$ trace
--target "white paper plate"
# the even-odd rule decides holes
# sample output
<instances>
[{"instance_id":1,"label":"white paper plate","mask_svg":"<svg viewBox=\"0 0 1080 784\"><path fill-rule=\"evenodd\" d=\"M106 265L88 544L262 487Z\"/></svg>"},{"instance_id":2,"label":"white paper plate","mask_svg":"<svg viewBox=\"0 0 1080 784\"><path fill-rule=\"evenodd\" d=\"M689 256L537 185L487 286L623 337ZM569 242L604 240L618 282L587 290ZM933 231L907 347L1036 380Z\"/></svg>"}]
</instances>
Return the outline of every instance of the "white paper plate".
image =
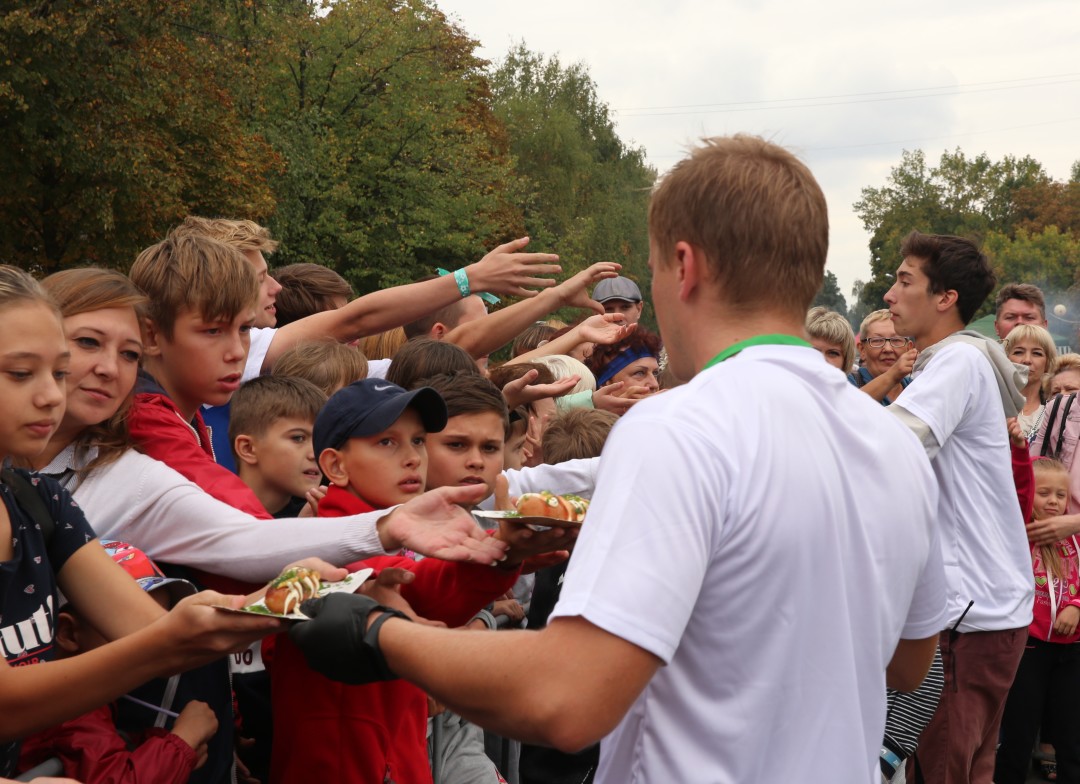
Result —
<instances>
[{"instance_id":1,"label":"white paper plate","mask_svg":"<svg viewBox=\"0 0 1080 784\"><path fill-rule=\"evenodd\" d=\"M374 569L369 568L348 574L345 579L338 582L322 582L317 594L320 598L333 593L342 592L353 593L365 582L372 573ZM273 613L266 606L264 600L260 599L259 601L247 606L238 609L214 605L218 609L228 612L244 614L251 614L302 621L311 619L302 613L298 609L288 614Z\"/></svg>"}]
</instances>

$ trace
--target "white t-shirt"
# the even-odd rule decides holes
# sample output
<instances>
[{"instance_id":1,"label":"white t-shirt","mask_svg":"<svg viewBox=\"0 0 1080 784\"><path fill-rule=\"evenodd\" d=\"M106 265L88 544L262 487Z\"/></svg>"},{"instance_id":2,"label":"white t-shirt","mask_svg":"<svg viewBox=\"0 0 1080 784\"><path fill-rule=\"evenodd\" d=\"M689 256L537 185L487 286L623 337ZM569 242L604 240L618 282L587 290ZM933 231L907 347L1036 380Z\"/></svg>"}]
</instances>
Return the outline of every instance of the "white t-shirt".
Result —
<instances>
[{"instance_id":1,"label":"white t-shirt","mask_svg":"<svg viewBox=\"0 0 1080 784\"><path fill-rule=\"evenodd\" d=\"M956 623L970 601L974 602L958 629L963 632L1003 630L1026 627L1032 620L1033 586L1031 556L1011 468L1011 455L998 384L990 362L974 347L958 341L940 348L894 403L928 425L941 448L932 463L940 488L938 516L948 590L949 627Z\"/></svg>"},{"instance_id":2,"label":"white t-shirt","mask_svg":"<svg viewBox=\"0 0 1080 784\"><path fill-rule=\"evenodd\" d=\"M885 723L885 670L900 637L920 639L935 635L944 625L944 579L935 534L936 484L924 451L912 433L809 348L770 345L750 348L699 375L689 384L638 403L615 427L603 451L594 499L552 617L577 616L656 655L665 663L602 745L597 784L802 781L815 761L825 761L829 782L863 784L880 779L876 761Z\"/></svg>"},{"instance_id":3,"label":"white t-shirt","mask_svg":"<svg viewBox=\"0 0 1080 784\"><path fill-rule=\"evenodd\" d=\"M271 327L269 328L252 328L250 332L250 346L241 382L245 382L262 374L263 363L278 329Z\"/></svg>"},{"instance_id":4,"label":"white t-shirt","mask_svg":"<svg viewBox=\"0 0 1080 784\"><path fill-rule=\"evenodd\" d=\"M368 369L367 378L372 378L385 379L392 361L391 359L374 359L368 361Z\"/></svg>"}]
</instances>

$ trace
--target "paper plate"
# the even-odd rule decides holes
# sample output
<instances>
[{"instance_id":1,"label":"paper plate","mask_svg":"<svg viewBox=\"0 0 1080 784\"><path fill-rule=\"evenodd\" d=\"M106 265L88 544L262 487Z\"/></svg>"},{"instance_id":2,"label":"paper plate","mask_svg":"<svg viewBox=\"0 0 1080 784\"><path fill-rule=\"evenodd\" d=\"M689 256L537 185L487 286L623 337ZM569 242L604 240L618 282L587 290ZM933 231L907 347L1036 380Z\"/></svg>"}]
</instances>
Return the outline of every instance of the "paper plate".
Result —
<instances>
[{"instance_id":1,"label":"paper plate","mask_svg":"<svg viewBox=\"0 0 1080 784\"><path fill-rule=\"evenodd\" d=\"M488 520L515 522L524 525L532 530L539 532L546 531L552 528L561 528L565 529L581 527L582 522L558 520L550 517L534 516L524 516L514 511L498 511L474 510L473 514L482 524Z\"/></svg>"},{"instance_id":2,"label":"paper plate","mask_svg":"<svg viewBox=\"0 0 1080 784\"><path fill-rule=\"evenodd\" d=\"M322 582L317 594L320 598L333 593L342 592L353 593L365 582L372 573L372 569L368 568L351 573L344 579L338 582ZM310 620L310 618L302 613L298 609L288 614L272 613L266 606L264 600L260 600L254 603L238 609L215 605L213 606L221 611L243 614L253 614L299 621Z\"/></svg>"}]
</instances>

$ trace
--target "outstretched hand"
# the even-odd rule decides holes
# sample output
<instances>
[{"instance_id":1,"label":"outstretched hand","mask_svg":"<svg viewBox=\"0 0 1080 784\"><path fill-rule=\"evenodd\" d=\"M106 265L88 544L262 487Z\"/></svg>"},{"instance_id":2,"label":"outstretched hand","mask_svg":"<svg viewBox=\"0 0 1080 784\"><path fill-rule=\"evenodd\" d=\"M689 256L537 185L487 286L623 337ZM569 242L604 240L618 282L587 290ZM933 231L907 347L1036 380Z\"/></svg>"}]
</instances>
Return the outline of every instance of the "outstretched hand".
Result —
<instances>
[{"instance_id":1,"label":"outstretched hand","mask_svg":"<svg viewBox=\"0 0 1080 784\"><path fill-rule=\"evenodd\" d=\"M650 395L650 388L637 385L627 386L625 382L618 381L607 384L593 392L593 404L596 409L609 411L620 416L626 413L636 402Z\"/></svg>"},{"instance_id":2,"label":"outstretched hand","mask_svg":"<svg viewBox=\"0 0 1080 784\"><path fill-rule=\"evenodd\" d=\"M604 307L589 296L588 289L601 280L617 277L621 268L620 264L612 262L599 262L580 272L558 285L555 290L559 293L562 306L567 307L575 307L593 310L600 314L604 314Z\"/></svg>"},{"instance_id":3,"label":"outstretched hand","mask_svg":"<svg viewBox=\"0 0 1080 784\"><path fill-rule=\"evenodd\" d=\"M544 398L561 396L567 394L580 380L580 376L572 375L549 384L533 384L539 374L538 370L533 369L505 385L502 392L508 406L511 410L519 406Z\"/></svg>"},{"instance_id":4,"label":"outstretched hand","mask_svg":"<svg viewBox=\"0 0 1080 784\"><path fill-rule=\"evenodd\" d=\"M169 642L167 656L162 662L162 674L170 674L194 668L218 659L230 653L243 651L256 641L284 629L285 625L280 619L256 614L242 614L222 612L214 608L214 604L239 610L246 602L245 597L224 595L211 591L202 591L181 601L154 623Z\"/></svg>"},{"instance_id":5,"label":"outstretched hand","mask_svg":"<svg viewBox=\"0 0 1080 784\"><path fill-rule=\"evenodd\" d=\"M1077 521L1077 515L1060 515L1031 521L1026 527L1027 536L1030 542L1037 545L1050 545L1075 534L1080 533L1080 525Z\"/></svg>"},{"instance_id":6,"label":"outstretched hand","mask_svg":"<svg viewBox=\"0 0 1080 784\"><path fill-rule=\"evenodd\" d=\"M477 504L487 492L483 486L458 487L447 486L427 492L398 507L380 520L377 525L382 545L388 550L407 548L423 555L454 561L471 561L484 564L491 564L504 559L506 546L486 533L461 506Z\"/></svg>"},{"instance_id":7,"label":"outstretched hand","mask_svg":"<svg viewBox=\"0 0 1080 784\"><path fill-rule=\"evenodd\" d=\"M589 342L598 344L607 345L618 342L626 337L636 329L637 324L627 324L623 314L605 313L592 316L584 320L575 328L581 343Z\"/></svg>"},{"instance_id":8,"label":"outstretched hand","mask_svg":"<svg viewBox=\"0 0 1080 784\"><path fill-rule=\"evenodd\" d=\"M465 268L473 292L482 291L520 297L531 297L537 294L535 290L555 286L556 280L538 276L559 274L562 270L558 255L546 253L526 253L520 252L530 241L527 236L496 247L478 262Z\"/></svg>"}]
</instances>

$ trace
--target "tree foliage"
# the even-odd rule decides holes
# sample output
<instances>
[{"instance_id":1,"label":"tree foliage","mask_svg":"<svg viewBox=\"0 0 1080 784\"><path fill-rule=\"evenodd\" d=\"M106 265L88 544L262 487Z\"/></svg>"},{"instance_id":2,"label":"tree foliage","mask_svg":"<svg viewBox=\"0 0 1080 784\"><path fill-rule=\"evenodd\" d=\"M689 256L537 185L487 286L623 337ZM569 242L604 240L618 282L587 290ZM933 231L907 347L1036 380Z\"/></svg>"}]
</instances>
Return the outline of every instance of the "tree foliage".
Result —
<instances>
[{"instance_id":1,"label":"tree foliage","mask_svg":"<svg viewBox=\"0 0 1080 784\"><path fill-rule=\"evenodd\" d=\"M1006 156L995 162L983 154L970 158L959 149L944 153L936 166L929 166L922 151L905 151L883 187L866 187L854 208L870 235L871 277L861 288L856 310L863 313L878 308L892 282L891 275L900 262L900 244L909 231L964 236L986 242L986 249L996 259L1002 281L1025 280L1026 270L1020 262L1022 246L1043 248L1052 257L1053 233L1044 233L1064 215L1077 226L1074 210L1076 195L1069 185L1053 182L1039 162L1029 157ZM1007 249L1006 244L1020 243L1016 249Z\"/></svg>"},{"instance_id":2,"label":"tree foliage","mask_svg":"<svg viewBox=\"0 0 1080 784\"><path fill-rule=\"evenodd\" d=\"M848 310L847 303L841 291L835 273L826 270L822 286L813 300L812 306L823 306L848 318Z\"/></svg>"},{"instance_id":3,"label":"tree foliage","mask_svg":"<svg viewBox=\"0 0 1080 784\"><path fill-rule=\"evenodd\" d=\"M165 5L124 0L102 3L13 0L0 14L0 140L7 154L0 159L0 255L5 261L46 269L92 262L123 267L188 213L251 218L268 224L281 243L275 262L315 261L334 267L362 291L401 282L476 259L495 244L529 232L536 247L558 251L572 271L600 259L622 260L635 278L645 276L647 190L656 174L644 164L644 152L622 143L584 65L566 67L517 46L496 71L475 55L476 43L446 19L431 0L181 0Z\"/></svg>"}]
</instances>

